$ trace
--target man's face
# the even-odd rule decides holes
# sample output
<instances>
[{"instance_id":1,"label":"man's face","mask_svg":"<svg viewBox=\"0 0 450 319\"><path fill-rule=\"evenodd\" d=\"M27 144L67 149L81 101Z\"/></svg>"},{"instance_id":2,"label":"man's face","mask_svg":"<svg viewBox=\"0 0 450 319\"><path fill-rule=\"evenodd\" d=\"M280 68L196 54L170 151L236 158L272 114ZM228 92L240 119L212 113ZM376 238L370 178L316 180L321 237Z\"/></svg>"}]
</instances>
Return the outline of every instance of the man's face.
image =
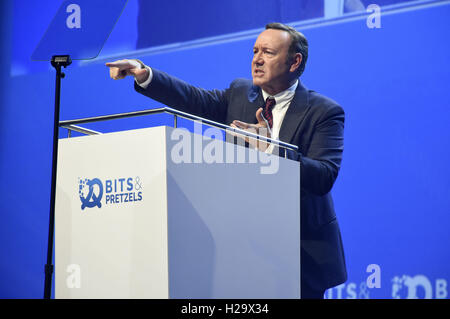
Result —
<instances>
[{"instance_id":1,"label":"man's face","mask_svg":"<svg viewBox=\"0 0 450 319\"><path fill-rule=\"evenodd\" d=\"M289 47L291 43L291 37L287 31L272 29L267 29L259 35L255 43L253 51L252 70L253 84L260 87L270 94L275 94L287 89L289 84L291 75L289 71L289 66L287 63Z\"/></svg>"}]
</instances>

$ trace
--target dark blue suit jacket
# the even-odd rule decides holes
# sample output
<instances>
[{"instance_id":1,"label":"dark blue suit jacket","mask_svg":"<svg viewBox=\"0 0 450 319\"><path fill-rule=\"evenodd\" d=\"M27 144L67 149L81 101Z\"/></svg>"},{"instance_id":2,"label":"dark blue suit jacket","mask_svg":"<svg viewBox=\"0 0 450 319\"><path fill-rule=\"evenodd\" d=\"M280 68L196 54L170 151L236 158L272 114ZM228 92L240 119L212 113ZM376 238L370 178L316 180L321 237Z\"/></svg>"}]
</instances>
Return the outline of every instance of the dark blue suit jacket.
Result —
<instances>
[{"instance_id":1,"label":"dark blue suit jacket","mask_svg":"<svg viewBox=\"0 0 450 319\"><path fill-rule=\"evenodd\" d=\"M279 140L299 146L300 153L296 154L289 154L289 157L300 162L301 176L301 272L302 287L316 290L324 290L344 282L347 276L341 236L330 192L338 174L342 158L343 147L344 111L337 103L313 91L306 89L300 82L280 128ZM234 80L227 90L206 90L192 86L183 81L153 68L153 80L146 90L135 84L137 91L170 107L229 125L235 119L250 123L256 123L256 112L264 103L260 88L254 86L250 80L242 79Z\"/></svg>"}]
</instances>

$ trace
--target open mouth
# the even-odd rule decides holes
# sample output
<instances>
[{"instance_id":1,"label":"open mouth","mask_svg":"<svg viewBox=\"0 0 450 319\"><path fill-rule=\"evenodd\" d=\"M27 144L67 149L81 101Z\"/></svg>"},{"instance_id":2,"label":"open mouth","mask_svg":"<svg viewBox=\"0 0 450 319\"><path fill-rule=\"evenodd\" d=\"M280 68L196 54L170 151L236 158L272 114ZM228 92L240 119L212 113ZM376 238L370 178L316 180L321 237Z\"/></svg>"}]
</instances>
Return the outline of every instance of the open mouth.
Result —
<instances>
[{"instance_id":1,"label":"open mouth","mask_svg":"<svg viewBox=\"0 0 450 319\"><path fill-rule=\"evenodd\" d=\"M260 75L260 76L264 75L264 71L263 71L259 69L255 69L254 71L254 75Z\"/></svg>"}]
</instances>

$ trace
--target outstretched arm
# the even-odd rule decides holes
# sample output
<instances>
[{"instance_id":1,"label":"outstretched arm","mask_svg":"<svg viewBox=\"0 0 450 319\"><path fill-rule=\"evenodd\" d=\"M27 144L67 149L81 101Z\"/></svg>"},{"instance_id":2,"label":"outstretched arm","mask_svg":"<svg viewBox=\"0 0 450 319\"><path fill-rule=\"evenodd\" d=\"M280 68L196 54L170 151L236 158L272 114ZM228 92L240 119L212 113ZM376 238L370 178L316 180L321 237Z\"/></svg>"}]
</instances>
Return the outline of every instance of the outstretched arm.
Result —
<instances>
[{"instance_id":1,"label":"outstretched arm","mask_svg":"<svg viewBox=\"0 0 450 319\"><path fill-rule=\"evenodd\" d=\"M140 93L170 107L218 122L224 123L226 117L228 105L228 90L207 90L195 87L175 77L171 76L166 73L153 68L151 69L138 60L121 60L105 64L110 68L110 76L114 79L122 79L129 75L135 77L135 89ZM150 76L150 83L145 83L149 81Z\"/></svg>"}]
</instances>

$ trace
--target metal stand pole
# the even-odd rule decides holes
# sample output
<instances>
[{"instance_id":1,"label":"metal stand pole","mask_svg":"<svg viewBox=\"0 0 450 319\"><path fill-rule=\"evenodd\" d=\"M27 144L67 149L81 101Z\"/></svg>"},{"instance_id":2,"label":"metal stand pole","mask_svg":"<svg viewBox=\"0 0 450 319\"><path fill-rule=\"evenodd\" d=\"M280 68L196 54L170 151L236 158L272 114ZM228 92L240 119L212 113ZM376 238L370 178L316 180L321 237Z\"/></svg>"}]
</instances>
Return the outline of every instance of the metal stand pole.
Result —
<instances>
[{"instance_id":1,"label":"metal stand pole","mask_svg":"<svg viewBox=\"0 0 450 319\"><path fill-rule=\"evenodd\" d=\"M56 70L55 106L54 116L53 139L52 168L51 188L50 205L49 228L47 255L47 262L45 266L45 276L44 299L50 299L52 290L52 279L54 266L53 265L53 252L54 230L55 208L56 182L57 166L58 148L60 101L61 79L65 77L65 74L61 71L62 67L66 67L71 64L71 58L67 55L65 56L53 56L51 63Z\"/></svg>"}]
</instances>

